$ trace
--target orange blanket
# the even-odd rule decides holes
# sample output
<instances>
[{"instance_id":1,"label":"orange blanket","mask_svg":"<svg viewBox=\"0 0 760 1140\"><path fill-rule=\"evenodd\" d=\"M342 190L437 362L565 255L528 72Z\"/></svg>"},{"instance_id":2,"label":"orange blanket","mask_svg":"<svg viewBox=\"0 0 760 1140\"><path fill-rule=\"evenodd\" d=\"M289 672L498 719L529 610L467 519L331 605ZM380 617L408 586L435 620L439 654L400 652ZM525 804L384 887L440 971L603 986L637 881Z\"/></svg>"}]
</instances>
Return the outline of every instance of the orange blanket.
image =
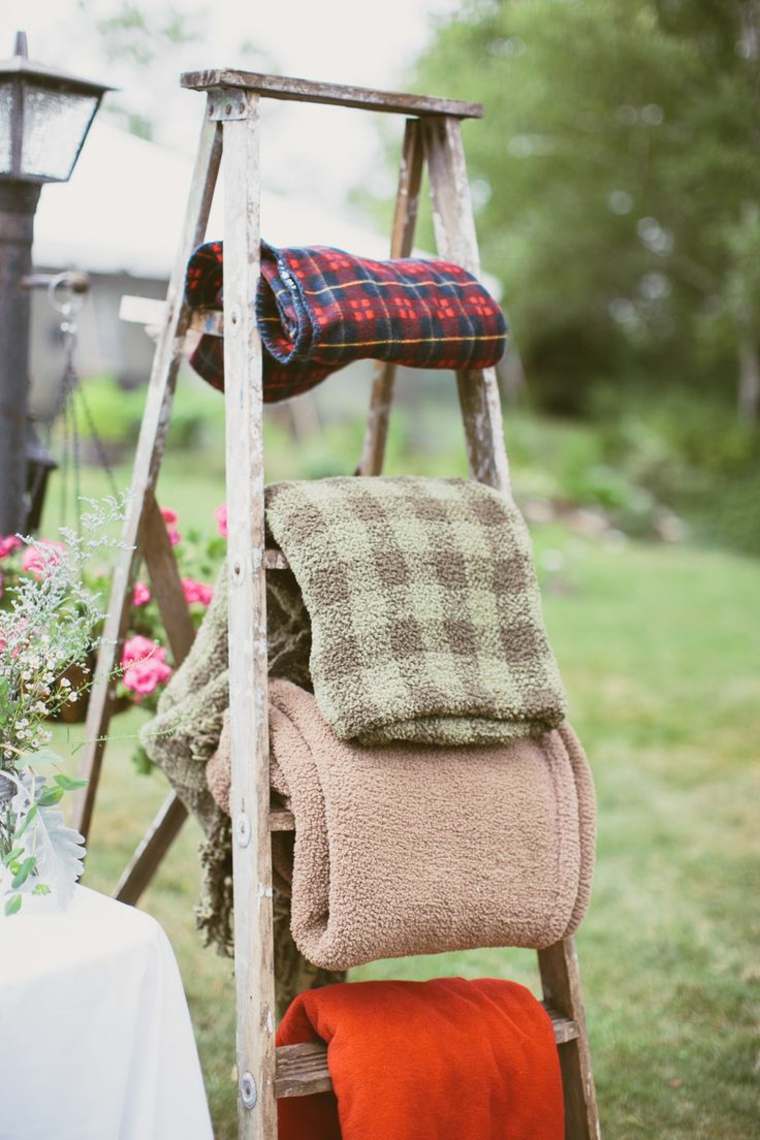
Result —
<instances>
[{"instance_id":1,"label":"orange blanket","mask_svg":"<svg viewBox=\"0 0 760 1140\"><path fill-rule=\"evenodd\" d=\"M300 994L290 1006L276 1034L278 1046L322 1039L328 1044L328 1062L335 1092L278 1100L280 1140L563 1140L563 1100L559 1061L550 1018L527 989L508 980L447 978L421 982L392 981L338 984Z\"/></svg>"}]
</instances>

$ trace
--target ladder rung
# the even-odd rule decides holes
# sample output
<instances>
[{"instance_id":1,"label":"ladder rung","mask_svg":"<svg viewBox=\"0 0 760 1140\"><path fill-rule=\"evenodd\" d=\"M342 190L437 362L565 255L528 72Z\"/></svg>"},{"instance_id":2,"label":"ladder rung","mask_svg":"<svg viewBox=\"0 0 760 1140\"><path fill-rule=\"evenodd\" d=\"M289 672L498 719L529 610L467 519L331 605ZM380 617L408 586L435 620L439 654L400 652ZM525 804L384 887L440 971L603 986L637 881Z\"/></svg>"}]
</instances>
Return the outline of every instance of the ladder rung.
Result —
<instances>
[{"instance_id":1,"label":"ladder rung","mask_svg":"<svg viewBox=\"0 0 760 1140\"><path fill-rule=\"evenodd\" d=\"M122 321L156 327L162 327L166 314L166 301L132 295L123 295L120 302L119 317ZM219 310L198 308L191 311L190 322L190 329L208 335L223 336L224 330L223 312Z\"/></svg>"},{"instance_id":2,"label":"ladder rung","mask_svg":"<svg viewBox=\"0 0 760 1140\"><path fill-rule=\"evenodd\" d=\"M332 1086L327 1063L327 1048L322 1042L278 1047L277 1052L275 1086L275 1094L278 1098L283 1097L303 1096L330 1090ZM563 1017L551 1010L546 1009L552 1020L556 1045L562 1045L579 1038L579 1032L576 1022Z\"/></svg>"},{"instance_id":3,"label":"ladder rung","mask_svg":"<svg viewBox=\"0 0 760 1140\"><path fill-rule=\"evenodd\" d=\"M269 816L269 828L271 832L280 831L295 831L295 820L292 812L285 809L271 809Z\"/></svg>"},{"instance_id":4,"label":"ladder rung","mask_svg":"<svg viewBox=\"0 0 760 1140\"><path fill-rule=\"evenodd\" d=\"M411 115L446 115L458 118L481 118L484 114L482 104L424 95L391 92L315 81L294 77L255 73L231 69L218 69L183 73L179 80L183 87L198 90L235 87L254 92L266 98L293 100L300 102L325 104Z\"/></svg>"},{"instance_id":5,"label":"ladder rung","mask_svg":"<svg viewBox=\"0 0 760 1140\"><path fill-rule=\"evenodd\" d=\"M194 331L213 336L224 337L224 319L223 312L219 310L198 308L191 310L190 328Z\"/></svg>"},{"instance_id":6,"label":"ladder rung","mask_svg":"<svg viewBox=\"0 0 760 1140\"><path fill-rule=\"evenodd\" d=\"M282 551L275 549L266 549L264 553L264 567L268 570L284 570L289 568L289 564L287 558Z\"/></svg>"}]
</instances>

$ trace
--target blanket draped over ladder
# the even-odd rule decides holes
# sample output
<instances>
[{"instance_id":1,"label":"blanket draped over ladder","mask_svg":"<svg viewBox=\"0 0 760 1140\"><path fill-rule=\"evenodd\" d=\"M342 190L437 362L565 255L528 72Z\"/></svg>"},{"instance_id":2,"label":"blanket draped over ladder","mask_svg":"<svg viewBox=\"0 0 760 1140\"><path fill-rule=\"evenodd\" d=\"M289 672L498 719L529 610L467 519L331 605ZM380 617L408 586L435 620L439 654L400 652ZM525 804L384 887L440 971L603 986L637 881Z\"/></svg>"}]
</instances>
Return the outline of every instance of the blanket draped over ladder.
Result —
<instances>
[{"instance_id":1,"label":"blanket draped over ladder","mask_svg":"<svg viewBox=\"0 0 760 1140\"><path fill-rule=\"evenodd\" d=\"M270 739L273 785L295 816L295 851L292 866L292 934L305 959L323 968L336 971L383 958L494 946L546 947L573 933L584 915L590 896L594 846L595 808L590 772L578 741L568 724L537 739L521 738L508 745L468 748L402 744L371 748L340 741L321 716L313 695L285 680L270 682ZM208 783L223 810L229 812L230 752L226 722L218 752L207 768ZM290 865L282 869L275 855L276 870L291 876Z\"/></svg>"},{"instance_id":2,"label":"blanket draped over ladder","mask_svg":"<svg viewBox=\"0 0 760 1140\"><path fill-rule=\"evenodd\" d=\"M502 311L483 285L462 267L443 260L403 259L380 261L358 257L336 248L317 246L278 249L261 242L261 273L256 300L257 321L262 341L264 401L284 400L314 387L332 373L358 359L371 358L419 368L456 370L489 368L501 358L506 344L506 324ZM211 242L199 247L188 262L185 294L190 306L221 309L223 284L223 242ZM217 337L203 336L190 361L199 374L218 390L224 387L223 342Z\"/></svg>"},{"instance_id":3,"label":"blanket draped over ladder","mask_svg":"<svg viewBox=\"0 0 760 1140\"><path fill-rule=\"evenodd\" d=\"M312 624L311 680L320 710L339 738L371 745L402 740L441 745L503 742L556 728L565 717L565 700L558 669L546 637L528 533L519 510L508 499L483 484L462 479L341 477L273 484L266 490L267 525L289 560Z\"/></svg>"},{"instance_id":4,"label":"blanket draped over ladder","mask_svg":"<svg viewBox=\"0 0 760 1140\"><path fill-rule=\"evenodd\" d=\"M334 1092L278 1100L279 1140L506 1140L564 1140L564 1115L560 1064L549 1017L527 988L507 980L447 978L423 982L356 982L298 995L276 1034L279 1046L323 1039L327 1044L329 1066Z\"/></svg>"}]
</instances>

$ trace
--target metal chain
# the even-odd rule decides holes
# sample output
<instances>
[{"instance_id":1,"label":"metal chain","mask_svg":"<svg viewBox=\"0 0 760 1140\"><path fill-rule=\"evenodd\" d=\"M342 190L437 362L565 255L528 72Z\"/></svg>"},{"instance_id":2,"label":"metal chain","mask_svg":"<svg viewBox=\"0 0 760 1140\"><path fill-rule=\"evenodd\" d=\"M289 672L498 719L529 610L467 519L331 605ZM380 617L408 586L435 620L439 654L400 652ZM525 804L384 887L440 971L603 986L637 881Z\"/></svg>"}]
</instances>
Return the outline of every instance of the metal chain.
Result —
<instances>
[{"instance_id":1,"label":"metal chain","mask_svg":"<svg viewBox=\"0 0 760 1140\"><path fill-rule=\"evenodd\" d=\"M68 274L62 273L52 279L48 287L48 296L51 306L61 314L60 329L63 338L64 366L59 399L55 414L63 419L63 430L61 476L61 521L65 525L68 505L69 471L73 470L76 530L81 539L81 469L80 438L77 411L81 409L100 464L107 478L112 495L118 498L119 490L102 441L99 434L76 367L76 356L78 333L77 315L83 304L83 295L70 288Z\"/></svg>"}]
</instances>

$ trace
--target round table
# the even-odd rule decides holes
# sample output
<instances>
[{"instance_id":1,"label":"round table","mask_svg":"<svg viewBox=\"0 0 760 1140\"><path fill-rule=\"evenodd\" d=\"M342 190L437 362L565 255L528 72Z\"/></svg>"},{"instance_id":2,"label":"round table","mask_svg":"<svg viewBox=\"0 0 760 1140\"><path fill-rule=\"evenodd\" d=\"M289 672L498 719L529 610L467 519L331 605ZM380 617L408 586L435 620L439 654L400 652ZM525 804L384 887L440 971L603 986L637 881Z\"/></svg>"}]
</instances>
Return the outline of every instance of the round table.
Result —
<instances>
[{"instance_id":1,"label":"round table","mask_svg":"<svg viewBox=\"0 0 760 1140\"><path fill-rule=\"evenodd\" d=\"M201 1071L185 996L173 951L161 927L149 915L79 886L65 912L51 908L48 899L28 898L20 914L0 919L0 1140L213 1140Z\"/></svg>"}]
</instances>

